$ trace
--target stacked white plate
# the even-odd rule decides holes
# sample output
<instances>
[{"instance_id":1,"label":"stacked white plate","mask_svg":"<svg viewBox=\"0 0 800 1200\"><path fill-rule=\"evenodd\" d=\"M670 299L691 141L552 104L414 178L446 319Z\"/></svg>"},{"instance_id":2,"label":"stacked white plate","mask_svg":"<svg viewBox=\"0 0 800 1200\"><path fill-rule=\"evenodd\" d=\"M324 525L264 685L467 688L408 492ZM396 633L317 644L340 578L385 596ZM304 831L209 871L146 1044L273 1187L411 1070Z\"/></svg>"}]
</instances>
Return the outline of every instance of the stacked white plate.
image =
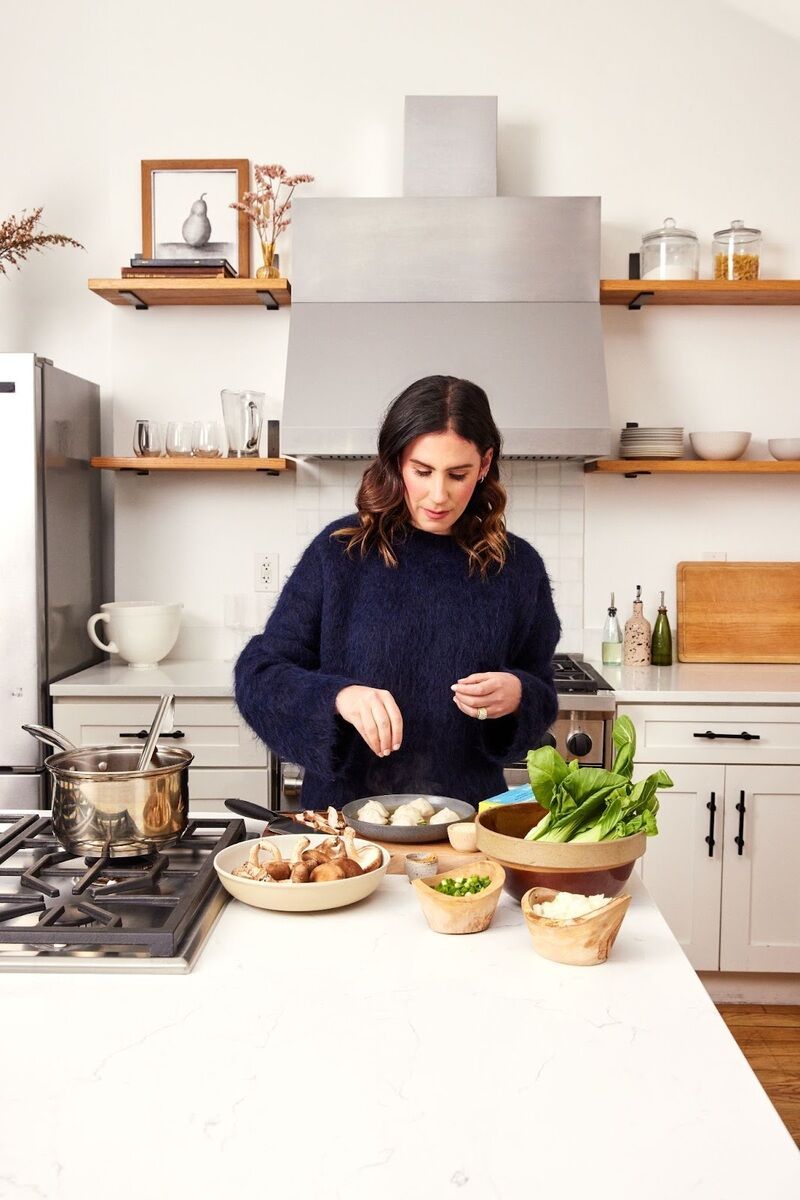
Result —
<instances>
[{"instance_id":1,"label":"stacked white plate","mask_svg":"<svg viewBox=\"0 0 800 1200\"><path fill-rule=\"evenodd\" d=\"M622 429L620 437L620 458L625 459L650 458L664 458L668 459L681 458L683 454L683 427L652 427L630 426Z\"/></svg>"}]
</instances>

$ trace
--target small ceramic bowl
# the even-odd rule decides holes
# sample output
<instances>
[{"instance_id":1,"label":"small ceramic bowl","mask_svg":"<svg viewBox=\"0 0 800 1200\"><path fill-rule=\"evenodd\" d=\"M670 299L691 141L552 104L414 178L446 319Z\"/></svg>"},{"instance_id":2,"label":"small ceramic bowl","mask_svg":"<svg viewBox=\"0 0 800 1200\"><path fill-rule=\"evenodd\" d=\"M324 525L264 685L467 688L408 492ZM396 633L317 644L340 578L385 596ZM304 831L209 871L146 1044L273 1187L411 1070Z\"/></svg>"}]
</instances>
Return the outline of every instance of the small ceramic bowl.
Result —
<instances>
[{"instance_id":1,"label":"small ceramic bowl","mask_svg":"<svg viewBox=\"0 0 800 1200\"><path fill-rule=\"evenodd\" d=\"M800 460L800 437L795 438L779 438L769 439L767 444L771 455L775 459L781 461L793 461Z\"/></svg>"},{"instance_id":2,"label":"small ceramic bowl","mask_svg":"<svg viewBox=\"0 0 800 1200\"><path fill-rule=\"evenodd\" d=\"M502 891L505 875L502 866L487 859L477 859L466 865L413 881L412 885L416 893L426 920L432 932L448 934L464 934L480 932L486 929L492 921ZM490 877L490 884L478 893L462 897L453 897L435 890L436 884L447 878L459 879L473 874Z\"/></svg>"},{"instance_id":3,"label":"small ceramic bowl","mask_svg":"<svg viewBox=\"0 0 800 1200\"><path fill-rule=\"evenodd\" d=\"M609 900L606 905L582 917L557 919L537 915L532 910L533 905L552 900L557 893L553 889L534 887L522 896L521 906L535 950L542 956L556 962L572 965L595 965L605 962L613 945L631 900L630 895L621 895Z\"/></svg>"},{"instance_id":4,"label":"small ceramic bowl","mask_svg":"<svg viewBox=\"0 0 800 1200\"><path fill-rule=\"evenodd\" d=\"M693 449L699 458L706 460L720 460L729 461L739 459L746 451L751 439L751 433L738 431L703 431L690 433L689 438Z\"/></svg>"},{"instance_id":5,"label":"small ceramic bowl","mask_svg":"<svg viewBox=\"0 0 800 1200\"><path fill-rule=\"evenodd\" d=\"M409 880L419 879L435 875L438 871L438 856L430 852L412 852L405 855L405 870Z\"/></svg>"},{"instance_id":6,"label":"small ceramic bowl","mask_svg":"<svg viewBox=\"0 0 800 1200\"><path fill-rule=\"evenodd\" d=\"M449 842L454 849L461 852L474 852L477 848L477 833L474 820L455 823L447 826L447 834Z\"/></svg>"}]
</instances>

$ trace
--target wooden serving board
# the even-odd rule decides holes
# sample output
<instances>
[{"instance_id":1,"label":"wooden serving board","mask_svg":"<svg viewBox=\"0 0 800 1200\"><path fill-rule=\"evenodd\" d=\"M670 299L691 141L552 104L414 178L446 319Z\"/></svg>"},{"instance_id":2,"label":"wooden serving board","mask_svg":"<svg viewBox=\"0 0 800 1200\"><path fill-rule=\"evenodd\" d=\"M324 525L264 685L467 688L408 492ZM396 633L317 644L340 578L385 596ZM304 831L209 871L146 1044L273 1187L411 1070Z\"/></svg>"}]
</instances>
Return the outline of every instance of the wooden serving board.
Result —
<instances>
[{"instance_id":1,"label":"wooden serving board","mask_svg":"<svg viewBox=\"0 0 800 1200\"><path fill-rule=\"evenodd\" d=\"M772 663L800 663L800 562L703 562L678 562L677 582L678 660L685 662Z\"/></svg>"}]
</instances>

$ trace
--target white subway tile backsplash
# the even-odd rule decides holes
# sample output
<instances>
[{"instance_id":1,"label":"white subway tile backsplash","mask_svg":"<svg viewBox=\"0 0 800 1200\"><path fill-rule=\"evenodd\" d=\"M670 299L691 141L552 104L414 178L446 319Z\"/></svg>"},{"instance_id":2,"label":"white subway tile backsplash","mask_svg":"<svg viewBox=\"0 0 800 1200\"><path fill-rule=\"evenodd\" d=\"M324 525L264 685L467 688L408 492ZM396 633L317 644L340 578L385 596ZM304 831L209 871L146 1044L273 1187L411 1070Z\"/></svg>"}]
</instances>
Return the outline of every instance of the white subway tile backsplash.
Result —
<instances>
[{"instance_id":1,"label":"white subway tile backsplash","mask_svg":"<svg viewBox=\"0 0 800 1200\"><path fill-rule=\"evenodd\" d=\"M584 491L582 486L561 486L559 489L559 507L564 510L578 510L583 511L584 507Z\"/></svg>"},{"instance_id":2,"label":"white subway tile backsplash","mask_svg":"<svg viewBox=\"0 0 800 1200\"><path fill-rule=\"evenodd\" d=\"M574 509L561 509L558 514L558 530L563 534L582 534L583 530L584 515L582 507L580 510Z\"/></svg>"},{"instance_id":3,"label":"white subway tile backsplash","mask_svg":"<svg viewBox=\"0 0 800 1200\"><path fill-rule=\"evenodd\" d=\"M523 485L519 485L515 483L510 490L510 495L514 512L535 512L537 507L536 498L537 489L533 486Z\"/></svg>"},{"instance_id":4,"label":"white subway tile backsplash","mask_svg":"<svg viewBox=\"0 0 800 1200\"><path fill-rule=\"evenodd\" d=\"M573 581L582 582L583 578L583 558L562 558L560 561L560 578L565 582L571 582Z\"/></svg>"},{"instance_id":5,"label":"white subway tile backsplash","mask_svg":"<svg viewBox=\"0 0 800 1200\"><path fill-rule=\"evenodd\" d=\"M537 486L536 493L536 505L537 511L556 510L560 507L560 489L556 486Z\"/></svg>"},{"instance_id":6,"label":"white subway tile backsplash","mask_svg":"<svg viewBox=\"0 0 800 1200\"><path fill-rule=\"evenodd\" d=\"M535 513L535 527L537 535L552 534L556 534L560 531L559 516L564 515L554 510L544 510Z\"/></svg>"},{"instance_id":7,"label":"white subway tile backsplash","mask_svg":"<svg viewBox=\"0 0 800 1200\"><path fill-rule=\"evenodd\" d=\"M560 480L560 464L556 462L544 462L536 464L537 485L557 485Z\"/></svg>"}]
</instances>

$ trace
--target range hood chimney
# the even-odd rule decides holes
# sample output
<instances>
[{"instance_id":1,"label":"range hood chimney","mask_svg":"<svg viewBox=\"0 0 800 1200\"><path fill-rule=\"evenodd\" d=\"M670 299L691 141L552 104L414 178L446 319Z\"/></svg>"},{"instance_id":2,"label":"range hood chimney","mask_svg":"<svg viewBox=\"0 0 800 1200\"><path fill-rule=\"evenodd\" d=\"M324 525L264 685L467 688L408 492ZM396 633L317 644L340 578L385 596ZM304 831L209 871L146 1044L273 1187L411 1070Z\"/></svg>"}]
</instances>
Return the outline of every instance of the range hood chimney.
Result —
<instances>
[{"instance_id":1,"label":"range hood chimney","mask_svg":"<svg viewBox=\"0 0 800 1200\"><path fill-rule=\"evenodd\" d=\"M282 432L282 453L321 457L373 457L381 416L392 399L415 379L434 373L467 377L485 388L504 439L504 457L582 459L610 453L609 414L598 294L600 211L599 197L497 197L496 192L496 97L407 97L405 124L404 198L301 199L294 202L293 290Z\"/></svg>"}]
</instances>

